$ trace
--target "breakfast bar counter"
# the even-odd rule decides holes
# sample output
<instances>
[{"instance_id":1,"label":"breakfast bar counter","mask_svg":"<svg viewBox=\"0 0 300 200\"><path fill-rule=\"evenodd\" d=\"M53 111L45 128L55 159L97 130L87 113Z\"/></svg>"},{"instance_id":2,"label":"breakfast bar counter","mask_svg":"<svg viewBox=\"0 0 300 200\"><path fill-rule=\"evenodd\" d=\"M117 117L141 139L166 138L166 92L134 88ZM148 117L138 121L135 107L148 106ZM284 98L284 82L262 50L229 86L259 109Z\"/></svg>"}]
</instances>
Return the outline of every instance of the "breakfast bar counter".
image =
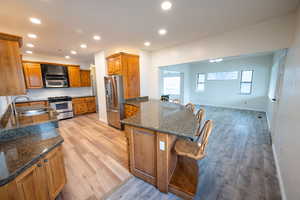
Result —
<instances>
[{"instance_id":1,"label":"breakfast bar counter","mask_svg":"<svg viewBox=\"0 0 300 200\"><path fill-rule=\"evenodd\" d=\"M121 121L125 126L125 130L128 141L130 173L150 183L158 188L162 192L171 192L186 199L192 199L196 192L198 180L198 169L197 162L186 159L182 156L178 156L174 150L174 146L178 138L184 138L188 140L193 139L196 125L195 114L186 109L183 105L151 99L146 101L133 100L125 102L125 116L126 114L126 105L135 107L135 113Z\"/></svg>"}]
</instances>

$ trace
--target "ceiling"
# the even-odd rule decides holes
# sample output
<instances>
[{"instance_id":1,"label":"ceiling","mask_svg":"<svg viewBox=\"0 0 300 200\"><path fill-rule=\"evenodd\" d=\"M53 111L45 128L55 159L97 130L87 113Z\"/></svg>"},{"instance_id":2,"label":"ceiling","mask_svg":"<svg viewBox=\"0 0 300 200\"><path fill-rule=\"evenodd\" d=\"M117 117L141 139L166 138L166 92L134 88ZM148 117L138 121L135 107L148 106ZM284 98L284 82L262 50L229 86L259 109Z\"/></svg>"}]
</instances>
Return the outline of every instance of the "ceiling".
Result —
<instances>
[{"instance_id":1,"label":"ceiling","mask_svg":"<svg viewBox=\"0 0 300 200\"><path fill-rule=\"evenodd\" d=\"M160 49L196 40L209 35L219 33L255 23L275 17L287 14L295 10L299 0L171 0L173 6L171 10L167 11L161 10L160 5L163 0L49 0L2 0L0 12L0 32L15 34L23 36L25 44L30 42L36 46L32 49L34 54L39 54L64 57L66 55L70 55L70 50L74 50L79 53L71 57L84 61L88 61L93 59L93 54L98 51L109 48L128 49L145 49L151 51ZM29 23L29 17L35 17L42 20L42 25L37 25ZM158 35L157 30L165 27L168 31L167 35L163 36ZM27 33L35 33L39 37L36 39L31 39L27 37ZM99 42L92 39L94 34L100 35L102 39ZM80 43L87 43L88 49L80 49ZM148 48L142 44L146 41L150 41L152 45ZM23 47L23 52L29 48Z\"/></svg>"}]
</instances>

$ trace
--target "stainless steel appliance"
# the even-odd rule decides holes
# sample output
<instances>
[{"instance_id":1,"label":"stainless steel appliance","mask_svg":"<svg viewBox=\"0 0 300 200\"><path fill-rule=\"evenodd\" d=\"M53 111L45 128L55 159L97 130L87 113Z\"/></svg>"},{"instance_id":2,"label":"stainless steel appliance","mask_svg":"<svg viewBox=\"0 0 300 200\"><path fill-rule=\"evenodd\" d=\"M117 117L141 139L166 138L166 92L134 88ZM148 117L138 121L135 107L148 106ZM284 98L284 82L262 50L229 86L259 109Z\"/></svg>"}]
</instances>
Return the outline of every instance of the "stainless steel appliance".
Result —
<instances>
[{"instance_id":1,"label":"stainless steel appliance","mask_svg":"<svg viewBox=\"0 0 300 200\"><path fill-rule=\"evenodd\" d=\"M108 76L104 77L105 84L106 100L107 116L108 120L108 124L116 128L121 129L123 128L121 124L120 120L124 118L124 102L123 87L123 83L122 76L116 75L112 75L114 76Z\"/></svg>"},{"instance_id":2,"label":"stainless steel appliance","mask_svg":"<svg viewBox=\"0 0 300 200\"><path fill-rule=\"evenodd\" d=\"M41 64L42 73L43 79L44 84L46 88L60 88L69 87L68 80L68 74L67 67L63 66L48 64Z\"/></svg>"},{"instance_id":3,"label":"stainless steel appliance","mask_svg":"<svg viewBox=\"0 0 300 200\"><path fill-rule=\"evenodd\" d=\"M64 119L71 118L74 116L72 106L72 98L68 96L63 96L59 97L49 97L48 100L51 108L55 109L58 114L57 118L60 119Z\"/></svg>"}]
</instances>

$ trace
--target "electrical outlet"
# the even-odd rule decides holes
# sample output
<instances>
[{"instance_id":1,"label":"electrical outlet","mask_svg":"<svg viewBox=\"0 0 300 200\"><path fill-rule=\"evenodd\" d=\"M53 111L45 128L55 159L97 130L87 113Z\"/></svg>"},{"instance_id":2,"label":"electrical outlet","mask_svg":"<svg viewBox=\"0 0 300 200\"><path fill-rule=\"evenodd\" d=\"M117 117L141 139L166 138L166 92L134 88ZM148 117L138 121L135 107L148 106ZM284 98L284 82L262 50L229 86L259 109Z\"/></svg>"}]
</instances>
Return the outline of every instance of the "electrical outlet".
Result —
<instances>
[{"instance_id":1,"label":"electrical outlet","mask_svg":"<svg viewBox=\"0 0 300 200\"><path fill-rule=\"evenodd\" d=\"M164 141L160 141L159 145L160 143L159 147L160 145L160 150L163 151L165 151L165 142Z\"/></svg>"}]
</instances>

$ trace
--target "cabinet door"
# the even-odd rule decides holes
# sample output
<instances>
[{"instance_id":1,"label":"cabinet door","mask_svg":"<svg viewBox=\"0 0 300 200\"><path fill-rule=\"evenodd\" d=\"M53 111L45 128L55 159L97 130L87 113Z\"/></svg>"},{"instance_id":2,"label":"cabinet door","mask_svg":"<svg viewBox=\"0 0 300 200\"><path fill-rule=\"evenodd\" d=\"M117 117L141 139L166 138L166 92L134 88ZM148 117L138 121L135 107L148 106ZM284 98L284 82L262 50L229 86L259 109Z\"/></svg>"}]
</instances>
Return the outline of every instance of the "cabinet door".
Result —
<instances>
[{"instance_id":1,"label":"cabinet door","mask_svg":"<svg viewBox=\"0 0 300 200\"><path fill-rule=\"evenodd\" d=\"M78 66L68 66L68 70L69 82L69 86L72 87L79 87L81 86L80 77L80 67Z\"/></svg>"},{"instance_id":2,"label":"cabinet door","mask_svg":"<svg viewBox=\"0 0 300 200\"><path fill-rule=\"evenodd\" d=\"M139 63L139 58L138 56L134 56L128 55L130 56L126 56L127 65L126 74L126 85L124 93L125 93L125 98L132 98L139 97L140 95L140 82Z\"/></svg>"},{"instance_id":3,"label":"cabinet door","mask_svg":"<svg viewBox=\"0 0 300 200\"><path fill-rule=\"evenodd\" d=\"M73 101L73 111L75 115L77 115L84 114L88 112L88 109L86 101L82 100L83 101Z\"/></svg>"},{"instance_id":4,"label":"cabinet door","mask_svg":"<svg viewBox=\"0 0 300 200\"><path fill-rule=\"evenodd\" d=\"M59 147L47 154L43 160L43 162L45 166L47 177L48 182L48 186L50 197L51 200L54 200L60 192L66 183L66 177L64 163L61 147Z\"/></svg>"},{"instance_id":5,"label":"cabinet door","mask_svg":"<svg viewBox=\"0 0 300 200\"><path fill-rule=\"evenodd\" d=\"M96 112L96 101L95 97L89 97L91 98L87 98L86 102L87 100L87 110L89 113L93 113Z\"/></svg>"},{"instance_id":6,"label":"cabinet door","mask_svg":"<svg viewBox=\"0 0 300 200\"><path fill-rule=\"evenodd\" d=\"M5 38L5 34L0 34L0 78L1 82L0 87L0 96L12 96L17 95L26 94L26 91L24 78L21 60L20 57L20 52L19 45L17 41L13 41L3 40L1 38Z\"/></svg>"},{"instance_id":7,"label":"cabinet door","mask_svg":"<svg viewBox=\"0 0 300 200\"><path fill-rule=\"evenodd\" d=\"M81 83L81 87L91 87L90 71L91 70L80 70L80 77Z\"/></svg>"},{"instance_id":8,"label":"cabinet door","mask_svg":"<svg viewBox=\"0 0 300 200\"><path fill-rule=\"evenodd\" d=\"M43 88L42 74L41 69L41 65L37 63L24 63L23 66L25 78L26 83L26 87L30 89L39 88Z\"/></svg>"},{"instance_id":9,"label":"cabinet door","mask_svg":"<svg viewBox=\"0 0 300 200\"><path fill-rule=\"evenodd\" d=\"M116 56L118 57L112 57L107 59L108 74L111 75L118 75L122 74L121 56Z\"/></svg>"},{"instance_id":10,"label":"cabinet door","mask_svg":"<svg viewBox=\"0 0 300 200\"><path fill-rule=\"evenodd\" d=\"M17 190L21 200L49 200L49 196L46 177L45 170L41 162L38 162L38 163L27 170L17 177L16 180Z\"/></svg>"},{"instance_id":11,"label":"cabinet door","mask_svg":"<svg viewBox=\"0 0 300 200\"><path fill-rule=\"evenodd\" d=\"M130 169L133 174L149 182L154 185L156 185L156 136L154 132L149 130L131 127L129 131L129 137L130 159Z\"/></svg>"}]
</instances>

